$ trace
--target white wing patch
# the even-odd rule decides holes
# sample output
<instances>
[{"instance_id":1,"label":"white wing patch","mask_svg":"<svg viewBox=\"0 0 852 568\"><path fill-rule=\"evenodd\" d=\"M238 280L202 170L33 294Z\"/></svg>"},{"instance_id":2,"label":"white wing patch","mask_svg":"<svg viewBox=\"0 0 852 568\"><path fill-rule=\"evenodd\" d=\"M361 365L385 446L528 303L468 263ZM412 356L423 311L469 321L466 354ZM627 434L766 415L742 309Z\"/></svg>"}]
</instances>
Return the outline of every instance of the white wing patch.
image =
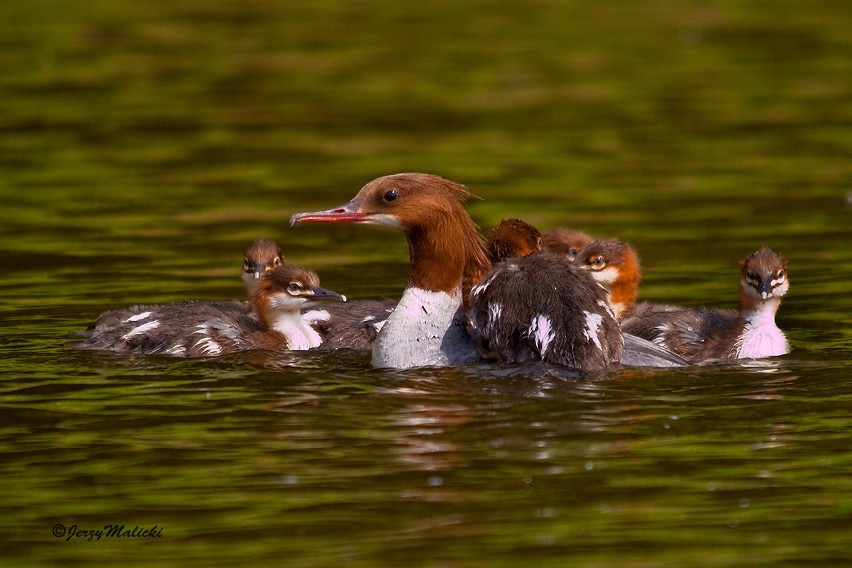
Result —
<instances>
[{"instance_id":1,"label":"white wing patch","mask_svg":"<svg viewBox=\"0 0 852 568\"><path fill-rule=\"evenodd\" d=\"M502 305L495 303L490 303L488 306L488 312L489 312L487 324L489 328L495 326L499 320L502 314Z\"/></svg>"},{"instance_id":2,"label":"white wing patch","mask_svg":"<svg viewBox=\"0 0 852 568\"><path fill-rule=\"evenodd\" d=\"M146 311L141 313L134 315L125 320L126 323L134 322L146 319L151 316L152 312L150 311Z\"/></svg>"},{"instance_id":3,"label":"white wing patch","mask_svg":"<svg viewBox=\"0 0 852 568\"><path fill-rule=\"evenodd\" d=\"M330 318L330 313L325 310L310 310L302 313L302 318L309 324L313 324L317 322L324 321L328 321Z\"/></svg>"},{"instance_id":4,"label":"white wing patch","mask_svg":"<svg viewBox=\"0 0 852 568\"><path fill-rule=\"evenodd\" d=\"M473 287L472 291L473 297L478 297L482 293L486 291L488 287L499 273L499 271L496 271L488 277L485 281Z\"/></svg>"},{"instance_id":5,"label":"white wing patch","mask_svg":"<svg viewBox=\"0 0 852 568\"><path fill-rule=\"evenodd\" d=\"M585 328L584 333L586 338L590 341L594 343L599 350L603 351L602 344L599 335L600 329L603 319L601 315L592 313L584 310L585 318Z\"/></svg>"},{"instance_id":6,"label":"white wing patch","mask_svg":"<svg viewBox=\"0 0 852 568\"><path fill-rule=\"evenodd\" d=\"M540 355L543 357L552 341L555 339L555 333L550 318L546 315L540 314L533 319L529 331L529 335L533 338Z\"/></svg>"},{"instance_id":7,"label":"white wing patch","mask_svg":"<svg viewBox=\"0 0 852 568\"><path fill-rule=\"evenodd\" d=\"M184 356L186 353L186 349L183 345L177 344L168 348L163 354L169 355L176 356Z\"/></svg>"},{"instance_id":8,"label":"white wing patch","mask_svg":"<svg viewBox=\"0 0 852 568\"><path fill-rule=\"evenodd\" d=\"M217 355L221 353L222 349L220 345L210 337L203 337L193 345L193 349L197 348L201 355Z\"/></svg>"},{"instance_id":9,"label":"white wing patch","mask_svg":"<svg viewBox=\"0 0 852 568\"><path fill-rule=\"evenodd\" d=\"M608 315L609 315L614 319L618 319L615 314L610 303L602 300L596 300L597 305L605 309ZM609 292L607 292L607 297L609 297Z\"/></svg>"},{"instance_id":10,"label":"white wing patch","mask_svg":"<svg viewBox=\"0 0 852 568\"><path fill-rule=\"evenodd\" d=\"M133 337L144 333L150 330L158 328L160 326L160 322L157 320L152 321L135 327L122 337L123 341Z\"/></svg>"}]
</instances>

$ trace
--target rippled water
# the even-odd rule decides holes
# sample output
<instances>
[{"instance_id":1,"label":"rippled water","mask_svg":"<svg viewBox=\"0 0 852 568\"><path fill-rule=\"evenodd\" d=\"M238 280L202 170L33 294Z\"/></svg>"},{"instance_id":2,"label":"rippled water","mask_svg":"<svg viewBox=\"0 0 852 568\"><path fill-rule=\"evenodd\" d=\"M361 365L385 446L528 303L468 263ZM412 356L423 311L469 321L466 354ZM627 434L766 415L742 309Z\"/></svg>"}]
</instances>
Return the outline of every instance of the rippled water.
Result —
<instances>
[{"instance_id":1,"label":"rippled water","mask_svg":"<svg viewBox=\"0 0 852 568\"><path fill-rule=\"evenodd\" d=\"M113 3L76 1L4 3L0 9L0 261L0 343L0 499L5 521L0 550L11 565L187 565L284 564L290 566L673 565L839 565L852 561L852 368L852 207L852 39L847 6L831 2L595 3L469 3L315 2L300 8L270 1ZM371 177L401 171L429 171L466 183L479 197L468 209L483 228L517 215L543 228L567 226L631 240L642 255L644 299L726 307L736 304L737 260L766 243L790 260L791 288L777 319L794 346L791 355L770 360L665 371L617 370L592 378L545 366L374 371L360 353L250 353L200 361L68 351L64 346L101 311L134 303L242 296L241 252L256 235L277 238L291 261L317 269L325 285L355 298L398 297L405 283L407 248L401 234L371 227L286 226L291 213L343 204ZM88 539L74 532L107 526L162 530L159 537Z\"/></svg>"}]
</instances>

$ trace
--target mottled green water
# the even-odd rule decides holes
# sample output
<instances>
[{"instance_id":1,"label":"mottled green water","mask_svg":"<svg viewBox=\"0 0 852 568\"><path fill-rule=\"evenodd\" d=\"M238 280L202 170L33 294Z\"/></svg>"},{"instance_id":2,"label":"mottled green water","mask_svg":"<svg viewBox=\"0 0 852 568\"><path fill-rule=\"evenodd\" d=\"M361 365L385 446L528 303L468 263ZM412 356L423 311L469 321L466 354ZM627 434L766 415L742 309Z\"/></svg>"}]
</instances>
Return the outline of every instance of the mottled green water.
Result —
<instances>
[{"instance_id":1,"label":"mottled green water","mask_svg":"<svg viewBox=\"0 0 852 568\"><path fill-rule=\"evenodd\" d=\"M382 0L282 2L36 0L0 3L0 508L4 520L0 551L3 565L584 566L841 565L852 561L852 206L852 8L841 1L432 2L421 5ZM401 234L369 227L286 226L290 213L342 204L369 178L400 171L428 171L465 183L481 198L468 208L483 227L517 215L543 228L567 226L631 240L643 256L643 298L696 305L734 306L738 260L765 243L788 256L792 287L778 317L795 350L789 356L760 362L654 372L619 369L593 381L543 366L378 372L359 354L246 354L209 360L118 357L65 350L71 332L82 329L101 311L134 303L242 296L239 274L244 246L261 234L281 241L290 260L317 269L325 285L355 298L398 297L404 285L408 251ZM54 537L56 525L95 530L109 524L163 529L158 539Z\"/></svg>"}]
</instances>

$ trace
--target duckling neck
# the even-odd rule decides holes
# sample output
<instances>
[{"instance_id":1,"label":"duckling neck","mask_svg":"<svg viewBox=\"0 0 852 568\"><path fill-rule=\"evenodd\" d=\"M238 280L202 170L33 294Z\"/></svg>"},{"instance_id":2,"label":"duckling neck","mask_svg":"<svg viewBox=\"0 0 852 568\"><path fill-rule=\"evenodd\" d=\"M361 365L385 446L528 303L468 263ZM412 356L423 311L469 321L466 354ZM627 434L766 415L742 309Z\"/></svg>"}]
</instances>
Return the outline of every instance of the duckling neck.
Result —
<instances>
[{"instance_id":1,"label":"duckling neck","mask_svg":"<svg viewBox=\"0 0 852 568\"><path fill-rule=\"evenodd\" d=\"M261 312L261 321L265 328L283 334L287 341L287 348L291 350L306 350L317 347L323 342L319 334L302 316L299 310L289 311L267 312Z\"/></svg>"},{"instance_id":2,"label":"duckling neck","mask_svg":"<svg viewBox=\"0 0 852 568\"><path fill-rule=\"evenodd\" d=\"M624 282L619 282L612 286L609 296L610 305L615 315L616 319L621 320L630 315L635 307L638 294L638 281L632 279Z\"/></svg>"},{"instance_id":3,"label":"duckling neck","mask_svg":"<svg viewBox=\"0 0 852 568\"><path fill-rule=\"evenodd\" d=\"M789 344L784 333L778 327L775 321L775 315L780 305L780 299L774 298L757 303L749 310L741 312L741 318L743 322L743 329L737 351L737 358L760 358L781 355L789 352Z\"/></svg>"}]
</instances>

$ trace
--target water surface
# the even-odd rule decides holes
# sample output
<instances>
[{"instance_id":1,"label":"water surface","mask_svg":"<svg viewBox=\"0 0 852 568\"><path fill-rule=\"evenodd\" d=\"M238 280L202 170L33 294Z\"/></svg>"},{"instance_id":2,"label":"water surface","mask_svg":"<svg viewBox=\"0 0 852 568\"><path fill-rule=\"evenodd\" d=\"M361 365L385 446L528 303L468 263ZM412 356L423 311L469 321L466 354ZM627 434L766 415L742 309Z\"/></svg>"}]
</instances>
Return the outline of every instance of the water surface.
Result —
<instances>
[{"instance_id":1,"label":"water surface","mask_svg":"<svg viewBox=\"0 0 852 568\"><path fill-rule=\"evenodd\" d=\"M0 261L0 342L0 478L6 527L0 550L12 565L186 565L285 564L291 566L672 565L836 565L852 561L849 530L852 513L852 316L852 127L852 44L847 6L833 2L581 2L471 3L315 2L299 7L272 1L119 3L45 0L0 6ZM292 212L341 205L372 177L401 171L432 171L466 184L479 198L468 209L483 228L517 215L544 229L563 225L632 241L643 259L642 298L698 306L735 306L738 260L766 243L790 260L791 289L777 318L794 348L790 355L770 360L665 371L620 369L592 378L543 365L382 371L358 353L250 353L200 361L67 351L65 344L103 310L139 303L242 296L240 269L244 247L257 235L279 239L289 260L315 268L326 286L355 298L398 297L405 283L407 248L401 234L375 227L286 226ZM108 524L162 528L162 536L145 539L55 537L54 528L98 529Z\"/></svg>"}]
</instances>

